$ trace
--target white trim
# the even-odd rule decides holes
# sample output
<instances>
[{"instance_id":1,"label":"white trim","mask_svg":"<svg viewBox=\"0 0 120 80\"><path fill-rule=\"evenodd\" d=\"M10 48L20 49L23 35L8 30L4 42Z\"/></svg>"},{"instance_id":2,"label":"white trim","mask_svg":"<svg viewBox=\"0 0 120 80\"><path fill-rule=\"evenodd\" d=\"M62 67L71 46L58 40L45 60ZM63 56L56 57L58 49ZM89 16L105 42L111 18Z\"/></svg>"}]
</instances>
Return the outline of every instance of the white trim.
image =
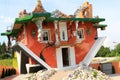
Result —
<instances>
[{"instance_id":1,"label":"white trim","mask_svg":"<svg viewBox=\"0 0 120 80\"><path fill-rule=\"evenodd\" d=\"M68 41L68 40L67 27L67 26L66 22L59 22L59 24L60 36L61 41ZM63 40L63 35L64 35L64 39ZM64 34L63 33L64 31Z\"/></svg>"},{"instance_id":2,"label":"white trim","mask_svg":"<svg viewBox=\"0 0 120 80\"><path fill-rule=\"evenodd\" d=\"M57 63L57 67L58 69L62 69L66 68L75 67L76 65L75 55L75 51L74 47L68 46L61 46L58 48L56 48L56 53ZM65 67L63 67L62 53L62 48L68 48L69 52L69 62L70 62L69 66Z\"/></svg>"},{"instance_id":3,"label":"white trim","mask_svg":"<svg viewBox=\"0 0 120 80\"><path fill-rule=\"evenodd\" d=\"M82 62L79 63L79 65L85 66L89 66L89 65L94 57L95 56L102 45L106 38L107 37L99 37L95 42L92 47L89 51L85 57Z\"/></svg>"},{"instance_id":4,"label":"white trim","mask_svg":"<svg viewBox=\"0 0 120 80\"><path fill-rule=\"evenodd\" d=\"M79 21L76 21L75 23L76 27L76 31L78 29L78 25Z\"/></svg>"},{"instance_id":5,"label":"white trim","mask_svg":"<svg viewBox=\"0 0 120 80\"><path fill-rule=\"evenodd\" d=\"M54 43L57 45L59 45L59 41L58 34L58 21L54 21L55 31L56 42Z\"/></svg>"},{"instance_id":6,"label":"white trim","mask_svg":"<svg viewBox=\"0 0 120 80\"><path fill-rule=\"evenodd\" d=\"M42 31L42 23L44 19L45 21L45 17L40 17L38 18L34 18L31 20L36 22L35 23L38 29L38 37L37 35L38 38L39 43L41 41Z\"/></svg>"},{"instance_id":7,"label":"white trim","mask_svg":"<svg viewBox=\"0 0 120 80\"><path fill-rule=\"evenodd\" d=\"M26 51L26 53L34 59L40 64L47 68L47 69L51 69L51 67L45 62L40 58L32 51L20 42L18 44L22 49Z\"/></svg>"},{"instance_id":8,"label":"white trim","mask_svg":"<svg viewBox=\"0 0 120 80\"><path fill-rule=\"evenodd\" d=\"M30 72L30 68L33 67L38 67L42 65L38 64L32 64L32 65L28 63L26 64L26 68L28 75Z\"/></svg>"},{"instance_id":9,"label":"white trim","mask_svg":"<svg viewBox=\"0 0 120 80\"><path fill-rule=\"evenodd\" d=\"M41 39L42 37L41 42L43 43L52 42L51 39L51 34L50 29L42 29L42 35ZM48 41L44 41L43 38L43 34L44 32L48 32Z\"/></svg>"},{"instance_id":10,"label":"white trim","mask_svg":"<svg viewBox=\"0 0 120 80\"><path fill-rule=\"evenodd\" d=\"M83 40L85 40L84 28L78 28L77 31L77 37L76 35L77 39L77 41L76 39L77 43L79 43ZM82 34L83 38L79 38L78 31L80 31L78 30L83 31Z\"/></svg>"}]
</instances>

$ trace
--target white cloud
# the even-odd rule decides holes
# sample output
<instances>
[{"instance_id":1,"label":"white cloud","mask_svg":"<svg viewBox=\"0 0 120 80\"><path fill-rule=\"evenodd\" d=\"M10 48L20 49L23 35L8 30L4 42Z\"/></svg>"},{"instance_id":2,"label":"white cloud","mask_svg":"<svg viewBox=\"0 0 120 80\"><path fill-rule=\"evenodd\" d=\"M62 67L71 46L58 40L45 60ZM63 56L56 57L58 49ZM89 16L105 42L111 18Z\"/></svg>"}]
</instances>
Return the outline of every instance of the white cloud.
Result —
<instances>
[{"instance_id":1,"label":"white cloud","mask_svg":"<svg viewBox=\"0 0 120 80\"><path fill-rule=\"evenodd\" d=\"M0 16L1 23L7 23L5 24L10 23L12 24L14 22L14 18L9 17L5 16Z\"/></svg>"},{"instance_id":2,"label":"white cloud","mask_svg":"<svg viewBox=\"0 0 120 80\"><path fill-rule=\"evenodd\" d=\"M106 38L103 44L105 47L111 47L110 43L110 39L106 37Z\"/></svg>"},{"instance_id":3,"label":"white cloud","mask_svg":"<svg viewBox=\"0 0 120 80\"><path fill-rule=\"evenodd\" d=\"M81 2L78 6L76 3L76 1L64 0L63 1L59 0L43 0L42 3L43 3L46 10L50 10L50 12L56 10L57 9L63 12L64 13L70 15L68 14L73 14L75 11L77 7L81 5ZM49 3L49 7L48 5Z\"/></svg>"}]
</instances>

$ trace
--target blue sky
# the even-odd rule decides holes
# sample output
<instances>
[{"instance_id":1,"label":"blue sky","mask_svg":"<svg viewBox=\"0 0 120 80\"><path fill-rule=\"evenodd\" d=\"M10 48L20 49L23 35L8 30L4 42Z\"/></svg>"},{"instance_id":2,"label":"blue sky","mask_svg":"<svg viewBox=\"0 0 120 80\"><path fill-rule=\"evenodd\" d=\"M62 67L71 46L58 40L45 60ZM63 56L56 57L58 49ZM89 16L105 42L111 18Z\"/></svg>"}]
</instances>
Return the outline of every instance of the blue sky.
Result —
<instances>
[{"instance_id":1,"label":"blue sky","mask_svg":"<svg viewBox=\"0 0 120 80\"><path fill-rule=\"evenodd\" d=\"M106 45L110 46L113 45L113 42L120 42L120 27L119 29L120 23L120 0L108 0L110 1L106 0L87 0L88 1L93 5L93 16L95 16L97 15L102 18L104 18L107 20L102 24L107 24L108 26L105 31L98 30L99 34L99 36L107 36L107 38L105 44ZM14 22L14 20L17 16L18 18L18 13L24 9L28 10L26 11L28 12L32 12L36 4L37 0L0 0L0 33L5 32L7 28L7 27L11 26ZM57 9L58 9L63 12L69 15L69 14L73 14L75 11L77 7L81 6L82 3L86 1L86 0L41 0L44 7L46 11L51 12ZM7 38L2 36L0 36L0 42L6 41L7 43Z\"/></svg>"}]
</instances>

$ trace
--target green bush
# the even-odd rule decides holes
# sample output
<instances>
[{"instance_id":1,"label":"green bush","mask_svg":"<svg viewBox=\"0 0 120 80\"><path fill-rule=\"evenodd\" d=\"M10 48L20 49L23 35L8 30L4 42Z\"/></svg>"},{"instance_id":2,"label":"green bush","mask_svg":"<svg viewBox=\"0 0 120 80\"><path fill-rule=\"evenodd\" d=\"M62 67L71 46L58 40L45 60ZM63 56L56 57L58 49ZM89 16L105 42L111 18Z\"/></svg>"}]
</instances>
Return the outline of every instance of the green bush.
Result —
<instances>
[{"instance_id":1,"label":"green bush","mask_svg":"<svg viewBox=\"0 0 120 80\"><path fill-rule=\"evenodd\" d=\"M5 76L9 76L8 73L8 69L6 69L5 72Z\"/></svg>"},{"instance_id":2,"label":"green bush","mask_svg":"<svg viewBox=\"0 0 120 80\"><path fill-rule=\"evenodd\" d=\"M16 70L13 68L9 69L11 68L5 70L4 67L2 71L1 78L2 78L16 74Z\"/></svg>"},{"instance_id":3,"label":"green bush","mask_svg":"<svg viewBox=\"0 0 120 80\"><path fill-rule=\"evenodd\" d=\"M13 67L10 72L11 72L11 75L16 74L16 71Z\"/></svg>"},{"instance_id":4,"label":"green bush","mask_svg":"<svg viewBox=\"0 0 120 80\"><path fill-rule=\"evenodd\" d=\"M5 59L12 58L10 55L6 54L1 54L0 57L0 59Z\"/></svg>"},{"instance_id":5,"label":"green bush","mask_svg":"<svg viewBox=\"0 0 120 80\"><path fill-rule=\"evenodd\" d=\"M5 71L3 67L2 72L1 78L4 78L5 76Z\"/></svg>"},{"instance_id":6,"label":"green bush","mask_svg":"<svg viewBox=\"0 0 120 80\"><path fill-rule=\"evenodd\" d=\"M4 60L0 60L0 65L3 66L9 66L13 67L13 59L2 59Z\"/></svg>"},{"instance_id":7,"label":"green bush","mask_svg":"<svg viewBox=\"0 0 120 80\"><path fill-rule=\"evenodd\" d=\"M13 70L13 74L16 74L16 70L14 68Z\"/></svg>"},{"instance_id":8,"label":"green bush","mask_svg":"<svg viewBox=\"0 0 120 80\"><path fill-rule=\"evenodd\" d=\"M8 76L12 75L10 71L10 69L8 69Z\"/></svg>"},{"instance_id":9,"label":"green bush","mask_svg":"<svg viewBox=\"0 0 120 80\"><path fill-rule=\"evenodd\" d=\"M98 73L95 71L94 71L93 75L96 79Z\"/></svg>"}]
</instances>

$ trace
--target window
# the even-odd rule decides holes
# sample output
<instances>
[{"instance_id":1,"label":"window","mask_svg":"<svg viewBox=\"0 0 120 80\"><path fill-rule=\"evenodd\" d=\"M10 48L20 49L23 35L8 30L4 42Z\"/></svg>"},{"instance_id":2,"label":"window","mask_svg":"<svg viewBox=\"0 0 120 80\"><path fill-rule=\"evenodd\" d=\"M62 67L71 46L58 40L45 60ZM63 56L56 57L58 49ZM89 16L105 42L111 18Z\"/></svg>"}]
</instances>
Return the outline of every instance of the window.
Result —
<instances>
[{"instance_id":1,"label":"window","mask_svg":"<svg viewBox=\"0 0 120 80\"><path fill-rule=\"evenodd\" d=\"M42 32L42 40L43 42L47 42L50 41L50 30L48 30L46 29L45 31L45 28Z\"/></svg>"},{"instance_id":2,"label":"window","mask_svg":"<svg viewBox=\"0 0 120 80\"><path fill-rule=\"evenodd\" d=\"M84 29L83 28L79 28L77 31L77 35L79 39L84 39Z\"/></svg>"},{"instance_id":3,"label":"window","mask_svg":"<svg viewBox=\"0 0 120 80\"><path fill-rule=\"evenodd\" d=\"M59 22L60 35L61 42L62 41L68 41L67 28L67 26L66 22Z\"/></svg>"}]
</instances>

